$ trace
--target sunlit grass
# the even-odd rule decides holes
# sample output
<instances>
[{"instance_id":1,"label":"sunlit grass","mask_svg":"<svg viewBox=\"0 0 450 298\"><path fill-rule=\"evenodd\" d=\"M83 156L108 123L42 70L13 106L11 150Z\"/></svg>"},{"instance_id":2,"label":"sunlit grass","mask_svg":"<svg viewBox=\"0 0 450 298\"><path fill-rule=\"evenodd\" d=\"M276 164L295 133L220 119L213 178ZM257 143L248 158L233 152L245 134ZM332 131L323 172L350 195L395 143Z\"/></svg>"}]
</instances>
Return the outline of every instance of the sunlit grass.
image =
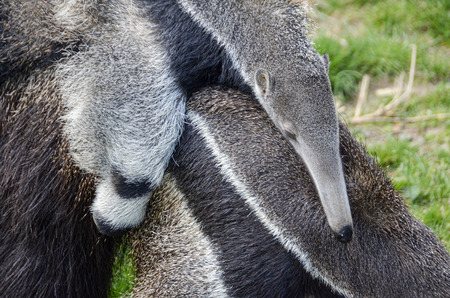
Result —
<instances>
[{"instance_id":1,"label":"sunlit grass","mask_svg":"<svg viewBox=\"0 0 450 298\"><path fill-rule=\"evenodd\" d=\"M407 204L414 216L423 222L434 230L448 248L450 248L450 168L450 154L445 150L430 150L426 152L421 152L420 147L416 145L411 145L411 142L407 140L402 140L397 137L389 136L386 140L368 145L368 151L377 157L381 164L388 172L393 181L395 187L403 194Z\"/></svg>"},{"instance_id":2,"label":"sunlit grass","mask_svg":"<svg viewBox=\"0 0 450 298\"><path fill-rule=\"evenodd\" d=\"M417 57L415 79L415 86L418 92L423 89L420 95L413 93L409 99L395 110L395 115L399 117L413 117L450 112L450 49L450 29L448 25L450 2L442 0L401 0L397 1L381 0L376 1L362 0L317 0L317 34L314 39L318 52L330 54L330 78L335 95L346 103L352 112L362 75L370 74L372 85L381 85L391 82L403 72L409 73L412 43L417 45ZM395 187L402 193L413 215L433 229L446 246L450 250L450 149L450 120L444 116L444 120L431 120L408 123L398 122L382 122L353 126L352 130L363 134L369 153L374 154L392 179ZM372 95L366 109L374 109L390 100L390 98L378 98Z\"/></svg>"},{"instance_id":3,"label":"sunlit grass","mask_svg":"<svg viewBox=\"0 0 450 298\"><path fill-rule=\"evenodd\" d=\"M345 1L318 1L318 7L317 34L314 40L320 53L328 53L330 57L330 78L334 91L341 99L346 100L354 96L363 75L368 74L374 77L395 76L404 71L408 71L410 60L411 44L417 44L417 54L416 75L432 82L444 81L450 79L450 64L448 44L449 40L449 27L444 19L448 20L448 11L438 10L438 7L448 6L447 2L441 1Z\"/></svg>"},{"instance_id":4,"label":"sunlit grass","mask_svg":"<svg viewBox=\"0 0 450 298\"><path fill-rule=\"evenodd\" d=\"M111 298L122 297L127 297L131 295L133 287L133 283L135 274L135 268L133 258L129 248L124 240L124 244L121 245L117 252L113 268L113 278L111 284L110 292L107 296Z\"/></svg>"},{"instance_id":5,"label":"sunlit grass","mask_svg":"<svg viewBox=\"0 0 450 298\"><path fill-rule=\"evenodd\" d=\"M448 23L450 7L450 2L445 0L398 0L394 1L386 0L331 0L319 1L318 9L325 14L330 15L336 12L348 12L354 15L359 15L361 20L364 20L368 26L377 30L383 35L390 36L401 34L412 35L429 35L438 44L450 46L450 30L448 30Z\"/></svg>"}]
</instances>

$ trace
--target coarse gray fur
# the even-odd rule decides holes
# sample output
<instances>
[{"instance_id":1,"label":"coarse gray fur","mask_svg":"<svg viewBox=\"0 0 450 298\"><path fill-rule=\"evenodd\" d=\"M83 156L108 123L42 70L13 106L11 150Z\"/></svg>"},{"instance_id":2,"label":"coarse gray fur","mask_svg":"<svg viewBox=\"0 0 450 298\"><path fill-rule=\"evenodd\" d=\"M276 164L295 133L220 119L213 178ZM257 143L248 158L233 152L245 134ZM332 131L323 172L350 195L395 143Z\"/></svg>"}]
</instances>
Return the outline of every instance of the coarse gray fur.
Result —
<instances>
[{"instance_id":1,"label":"coarse gray fur","mask_svg":"<svg viewBox=\"0 0 450 298\"><path fill-rule=\"evenodd\" d=\"M137 264L138 275L133 290L133 296L140 297L173 297L177 296L202 297L222 297L227 295L227 290L224 283L222 270L214 246L202 230L201 224L196 219L192 211L188 206L187 201L177 185L175 179L168 174L164 180L164 187L157 190L153 196L147 215L146 223L148 227L133 235L133 248L139 260Z\"/></svg>"},{"instance_id":2,"label":"coarse gray fur","mask_svg":"<svg viewBox=\"0 0 450 298\"><path fill-rule=\"evenodd\" d=\"M266 114L248 96L236 91L220 88L210 88L194 95L188 106L187 126L165 179L165 184L155 195L149 207L146 222L132 235L133 252L136 258L136 277L134 295L139 297L158 296L181 296L292 297L448 297L450 293L450 255L431 230L412 216L384 173L364 149L351 135L344 125L340 125L340 147L354 223L354 239L345 245L336 242L330 231L313 182L304 163L297 157L292 147L270 122ZM253 198L258 198L258 206L252 205Z\"/></svg>"},{"instance_id":3,"label":"coarse gray fur","mask_svg":"<svg viewBox=\"0 0 450 298\"><path fill-rule=\"evenodd\" d=\"M352 222L339 155L337 117L328 77L328 58L317 55L306 35L307 27L304 9L282 1L192 0L165 1L123 0L80 0L12 1L4 0L2 6L1 81L5 81L27 69L37 70L48 65L55 65L55 76L64 107L64 133L69 142L71 155L81 169L98 177L95 199L92 206L92 213L102 232L113 234L137 226L143 219L147 197L160 182L183 127L185 102L189 93L186 86L180 86L184 74L172 66L174 59L161 36L160 21L149 16L155 5L166 5L165 9L177 8L180 14L187 14L193 20L174 25L174 34L184 26L193 26L186 31L199 29L212 36L207 45L194 44L197 50L180 52L182 57L198 56L201 46L226 56L231 61L212 61L234 69L251 89L276 126L292 144L303 159L312 175L332 230L345 242L350 241ZM226 85L238 79L233 78L216 81ZM192 85L208 85L208 78L200 83L193 80ZM178 15L170 15L172 21L176 22ZM180 40L190 38L189 33Z\"/></svg>"},{"instance_id":4,"label":"coarse gray fur","mask_svg":"<svg viewBox=\"0 0 450 298\"><path fill-rule=\"evenodd\" d=\"M100 177L96 198L92 207L94 218L114 231L133 227L142 221L150 190L159 185L183 126L185 98L172 75L168 71L168 61L154 34L152 25L141 16L139 9L133 1L112 1L104 10L102 16L108 20L91 28L89 44L86 50L78 52L60 63L57 75L61 80L61 92L68 111L64 118L66 135L70 143L73 157L83 169ZM149 190L126 199L118 192L116 179L122 178L126 184L149 184ZM65 12L62 17L68 17Z\"/></svg>"}]
</instances>

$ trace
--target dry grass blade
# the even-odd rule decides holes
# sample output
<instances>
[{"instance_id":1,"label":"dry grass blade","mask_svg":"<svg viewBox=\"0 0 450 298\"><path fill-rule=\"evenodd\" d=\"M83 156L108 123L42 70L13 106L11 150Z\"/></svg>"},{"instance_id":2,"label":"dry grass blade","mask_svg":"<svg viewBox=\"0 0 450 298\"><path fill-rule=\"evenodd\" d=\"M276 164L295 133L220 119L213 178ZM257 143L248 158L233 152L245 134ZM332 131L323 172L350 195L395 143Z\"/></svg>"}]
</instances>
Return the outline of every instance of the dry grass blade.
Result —
<instances>
[{"instance_id":1,"label":"dry grass blade","mask_svg":"<svg viewBox=\"0 0 450 298\"><path fill-rule=\"evenodd\" d=\"M425 121L432 120L445 120L450 119L450 113L436 113L438 114L426 115L411 117L395 117L383 116L367 118L361 118L354 120L352 120L352 123L357 124L373 122L399 122L408 123Z\"/></svg>"},{"instance_id":2,"label":"dry grass blade","mask_svg":"<svg viewBox=\"0 0 450 298\"><path fill-rule=\"evenodd\" d=\"M363 76L361 84L360 90L356 107L354 115L353 119L354 118L359 118L359 117L361 113L362 107L365 102L367 98L368 93L368 89L370 80L370 76L366 74L366 75Z\"/></svg>"},{"instance_id":3,"label":"dry grass blade","mask_svg":"<svg viewBox=\"0 0 450 298\"><path fill-rule=\"evenodd\" d=\"M416 64L417 52L417 46L413 43L411 53L411 59L408 83L404 92L402 94L401 92L403 88L403 72L394 84L395 95L390 102L380 107L374 112L367 114L361 116L362 108L367 98L370 79L369 75L364 75L362 81L354 115L351 121L354 124L373 122L395 122L399 121L406 122L415 122L436 119L448 119L450 115L449 113L445 113L412 117L395 117L395 113L394 109L397 107L410 97L413 87Z\"/></svg>"}]
</instances>

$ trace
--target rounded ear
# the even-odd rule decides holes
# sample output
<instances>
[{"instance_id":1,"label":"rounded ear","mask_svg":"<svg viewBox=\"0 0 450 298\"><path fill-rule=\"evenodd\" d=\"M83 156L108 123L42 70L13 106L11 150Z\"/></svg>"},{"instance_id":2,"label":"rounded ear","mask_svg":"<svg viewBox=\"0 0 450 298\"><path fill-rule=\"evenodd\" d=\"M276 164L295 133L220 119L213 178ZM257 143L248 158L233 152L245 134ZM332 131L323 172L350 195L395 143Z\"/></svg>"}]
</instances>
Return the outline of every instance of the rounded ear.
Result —
<instances>
[{"instance_id":1,"label":"rounded ear","mask_svg":"<svg viewBox=\"0 0 450 298\"><path fill-rule=\"evenodd\" d=\"M322 56L324 61L324 63L328 74L329 70L329 57L327 53L326 53Z\"/></svg>"},{"instance_id":2,"label":"rounded ear","mask_svg":"<svg viewBox=\"0 0 450 298\"><path fill-rule=\"evenodd\" d=\"M260 69L256 71L255 78L255 85L257 90L263 98L264 97L265 97L268 92L269 92L271 88L270 77L269 72L263 69Z\"/></svg>"}]
</instances>

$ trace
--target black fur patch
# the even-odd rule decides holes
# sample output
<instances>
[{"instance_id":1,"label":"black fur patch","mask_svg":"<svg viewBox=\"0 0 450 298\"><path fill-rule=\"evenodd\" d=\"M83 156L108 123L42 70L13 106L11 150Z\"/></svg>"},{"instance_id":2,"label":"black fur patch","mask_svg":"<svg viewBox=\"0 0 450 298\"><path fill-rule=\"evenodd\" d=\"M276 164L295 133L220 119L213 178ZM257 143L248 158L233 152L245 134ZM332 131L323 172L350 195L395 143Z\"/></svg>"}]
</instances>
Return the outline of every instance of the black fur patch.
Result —
<instances>
[{"instance_id":1,"label":"black fur patch","mask_svg":"<svg viewBox=\"0 0 450 298\"><path fill-rule=\"evenodd\" d=\"M148 194L156 188L153 184L146 181L135 182L131 183L127 182L123 176L117 172L113 172L113 181L115 188L117 192L122 198L127 199L132 199L141 197Z\"/></svg>"},{"instance_id":2,"label":"black fur patch","mask_svg":"<svg viewBox=\"0 0 450 298\"><path fill-rule=\"evenodd\" d=\"M100 233L111 237L120 237L127 233L127 232L131 230L131 228L127 228L121 229L114 228L110 225L101 217L94 213L93 216L96 225Z\"/></svg>"},{"instance_id":3,"label":"black fur patch","mask_svg":"<svg viewBox=\"0 0 450 298\"><path fill-rule=\"evenodd\" d=\"M16 79L21 76L28 75L33 71L43 70L50 66L62 58L70 52L74 53L78 51L80 40L71 44L67 43L56 42L49 37L35 36L23 36L22 31L21 24L16 15L11 15L8 9L10 4L6 5L0 4L0 85L9 80Z\"/></svg>"},{"instance_id":4,"label":"black fur patch","mask_svg":"<svg viewBox=\"0 0 450 298\"><path fill-rule=\"evenodd\" d=\"M237 70L233 67L230 59L224 48L217 43L210 34L198 26L187 13L180 9L179 5L173 0L157 0L150 3L145 2L148 7L148 17L158 25L160 38L170 56L171 70L181 86L188 96L203 87L215 84L231 87L242 91L247 94L251 94L251 90Z\"/></svg>"},{"instance_id":5,"label":"black fur patch","mask_svg":"<svg viewBox=\"0 0 450 298\"><path fill-rule=\"evenodd\" d=\"M6 117L6 107L0 105L0 121L2 129L0 135L0 296L8 297L106 297L112 272L113 240L99 234L90 214L89 208L95 192L95 182L92 176L82 175L80 170L73 165L64 142L61 138L61 124L57 98L53 98L53 106L43 101L30 105L12 117Z\"/></svg>"}]
</instances>

